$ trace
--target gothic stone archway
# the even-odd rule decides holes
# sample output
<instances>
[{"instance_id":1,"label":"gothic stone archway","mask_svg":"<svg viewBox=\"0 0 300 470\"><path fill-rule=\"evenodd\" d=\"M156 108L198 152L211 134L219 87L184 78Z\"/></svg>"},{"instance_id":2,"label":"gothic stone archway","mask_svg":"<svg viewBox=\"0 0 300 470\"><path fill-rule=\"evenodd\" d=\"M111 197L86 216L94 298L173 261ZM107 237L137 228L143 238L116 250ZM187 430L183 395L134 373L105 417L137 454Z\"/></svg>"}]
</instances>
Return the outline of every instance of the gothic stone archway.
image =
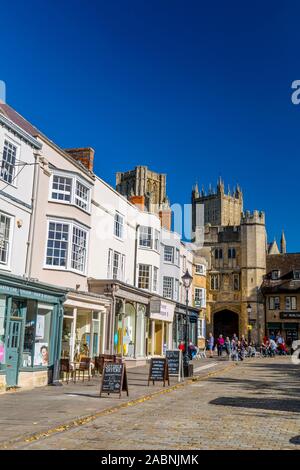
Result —
<instances>
[{"instance_id":1,"label":"gothic stone archway","mask_svg":"<svg viewBox=\"0 0 300 470\"><path fill-rule=\"evenodd\" d=\"M235 332L239 338L239 315L231 310L224 309L224 310L219 311L214 314L213 322L214 330L214 337L217 338L221 333L225 339L229 335L230 340Z\"/></svg>"}]
</instances>

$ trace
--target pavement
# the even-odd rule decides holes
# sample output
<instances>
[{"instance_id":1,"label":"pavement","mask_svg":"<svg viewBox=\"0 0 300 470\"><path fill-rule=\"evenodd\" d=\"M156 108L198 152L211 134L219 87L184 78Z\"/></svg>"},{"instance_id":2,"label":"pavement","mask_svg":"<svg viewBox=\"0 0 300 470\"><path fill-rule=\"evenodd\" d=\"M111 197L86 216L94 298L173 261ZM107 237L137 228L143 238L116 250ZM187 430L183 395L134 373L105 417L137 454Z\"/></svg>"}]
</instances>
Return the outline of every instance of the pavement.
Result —
<instances>
[{"instance_id":1,"label":"pavement","mask_svg":"<svg viewBox=\"0 0 300 470\"><path fill-rule=\"evenodd\" d=\"M181 384L172 379L171 386L163 388L158 384L148 387L145 383L147 369L139 368L129 369L130 402L127 398L98 398L99 383L69 385L55 389L49 387L39 391L21 392L0 397L1 430L8 428L8 434L1 433L0 447L12 449L37 449L148 450L237 449L300 450L300 366L294 365L288 357L257 358L235 363L215 358L198 361L194 369L199 368L194 379ZM75 415L87 418L67 424L70 418ZM27 436L34 429L38 430L34 436ZM4 402L10 407L1 407ZM40 432L48 427L48 431Z\"/></svg>"},{"instance_id":2,"label":"pavement","mask_svg":"<svg viewBox=\"0 0 300 470\"><path fill-rule=\"evenodd\" d=\"M149 365L141 367L129 368L127 372L129 389L129 398L124 391L121 398L116 395L103 395L99 397L101 381L101 377L96 377L89 380L65 383L60 387L41 387L26 391L20 390L8 392L0 396L0 449L21 448L24 443L31 442L44 436L59 433L71 428L77 427L93 420L98 417L116 412L124 407L132 406L146 399L151 399L157 395L171 391L175 388L181 388L185 383L178 383L178 379L170 376L170 386L163 387L162 381L148 386ZM220 362L217 358L211 359L193 360L195 378L200 378L227 367L233 367L236 365L224 360Z\"/></svg>"}]
</instances>

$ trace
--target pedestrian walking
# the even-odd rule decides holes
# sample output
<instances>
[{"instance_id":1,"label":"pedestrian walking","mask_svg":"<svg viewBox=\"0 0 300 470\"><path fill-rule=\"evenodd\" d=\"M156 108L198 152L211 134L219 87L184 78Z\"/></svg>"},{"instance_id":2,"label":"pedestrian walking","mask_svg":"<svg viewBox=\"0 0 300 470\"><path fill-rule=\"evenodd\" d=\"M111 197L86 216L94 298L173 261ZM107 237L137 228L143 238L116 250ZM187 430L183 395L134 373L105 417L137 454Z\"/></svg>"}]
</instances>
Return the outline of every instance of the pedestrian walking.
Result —
<instances>
[{"instance_id":1,"label":"pedestrian walking","mask_svg":"<svg viewBox=\"0 0 300 470\"><path fill-rule=\"evenodd\" d=\"M229 360L231 356L231 342L229 337L227 336L225 340L225 348L228 358Z\"/></svg>"},{"instance_id":2,"label":"pedestrian walking","mask_svg":"<svg viewBox=\"0 0 300 470\"><path fill-rule=\"evenodd\" d=\"M237 341L233 338L232 337L231 344L231 356L232 360L234 360L238 361L238 356L237 345Z\"/></svg>"},{"instance_id":3,"label":"pedestrian walking","mask_svg":"<svg viewBox=\"0 0 300 470\"><path fill-rule=\"evenodd\" d=\"M237 337L236 333L234 333L232 339L233 340L234 340L236 344L238 340L238 335Z\"/></svg>"},{"instance_id":4,"label":"pedestrian walking","mask_svg":"<svg viewBox=\"0 0 300 470\"><path fill-rule=\"evenodd\" d=\"M224 339L222 334L220 334L217 340L217 344L218 356L221 357L222 355L222 353L224 345Z\"/></svg>"},{"instance_id":5,"label":"pedestrian walking","mask_svg":"<svg viewBox=\"0 0 300 470\"><path fill-rule=\"evenodd\" d=\"M237 359L241 361L245 360L244 359L244 350L242 344L243 343L239 340L238 339L237 346Z\"/></svg>"},{"instance_id":6,"label":"pedestrian walking","mask_svg":"<svg viewBox=\"0 0 300 470\"><path fill-rule=\"evenodd\" d=\"M242 335L240 343L241 353L244 359L248 345L248 342L246 340L244 335Z\"/></svg>"},{"instance_id":7,"label":"pedestrian walking","mask_svg":"<svg viewBox=\"0 0 300 470\"><path fill-rule=\"evenodd\" d=\"M212 358L213 356L214 342L214 338L211 332L209 334L209 338L207 340L207 347L209 351L209 357Z\"/></svg>"}]
</instances>

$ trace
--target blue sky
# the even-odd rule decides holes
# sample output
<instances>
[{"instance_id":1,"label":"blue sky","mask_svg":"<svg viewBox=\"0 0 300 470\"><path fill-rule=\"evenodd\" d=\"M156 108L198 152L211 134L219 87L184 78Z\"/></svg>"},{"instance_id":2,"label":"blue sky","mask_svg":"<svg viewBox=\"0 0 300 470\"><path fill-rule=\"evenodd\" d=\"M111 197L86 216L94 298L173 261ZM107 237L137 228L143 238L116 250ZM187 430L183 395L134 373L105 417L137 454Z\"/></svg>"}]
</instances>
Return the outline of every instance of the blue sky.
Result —
<instances>
[{"instance_id":1,"label":"blue sky","mask_svg":"<svg viewBox=\"0 0 300 470\"><path fill-rule=\"evenodd\" d=\"M285 229L289 251L300 251L299 231L299 151L300 107L291 103L291 83L300 78L299 29L300 4L296 2L257 1L245 2L219 0L214 2L165 0L56 1L44 2L30 0L9 2L1 0L1 46L0 79L6 82L8 103L16 109L62 147L91 146L96 150L95 172L114 186L116 172L129 169L139 164L147 165L156 171L167 173L168 194L171 202L190 203L191 186L196 182L207 187L210 182L215 185L219 175L232 186L239 182L244 192L245 209L265 210L269 240L280 239L281 228Z\"/></svg>"}]
</instances>

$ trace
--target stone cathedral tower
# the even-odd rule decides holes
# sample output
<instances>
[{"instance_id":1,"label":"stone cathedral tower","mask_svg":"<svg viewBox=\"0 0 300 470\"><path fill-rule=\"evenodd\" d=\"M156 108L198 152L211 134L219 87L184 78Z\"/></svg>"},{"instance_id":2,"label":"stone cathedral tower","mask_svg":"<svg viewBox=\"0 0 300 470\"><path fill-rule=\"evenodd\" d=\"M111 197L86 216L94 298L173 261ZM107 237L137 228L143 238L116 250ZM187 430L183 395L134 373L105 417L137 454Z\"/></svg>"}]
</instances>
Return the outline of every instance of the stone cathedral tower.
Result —
<instances>
[{"instance_id":1,"label":"stone cathedral tower","mask_svg":"<svg viewBox=\"0 0 300 470\"><path fill-rule=\"evenodd\" d=\"M118 172L116 175L116 190L121 194L128 198L133 203L139 205L141 209L156 213L161 219L162 226L171 231L171 210L168 198L166 194L166 174L157 173L149 170L147 166L137 166L132 170L125 172Z\"/></svg>"},{"instance_id":2,"label":"stone cathedral tower","mask_svg":"<svg viewBox=\"0 0 300 470\"><path fill-rule=\"evenodd\" d=\"M203 188L200 193L197 184L192 190L192 228L197 237L198 229L196 217L196 211L198 204L202 205L204 212L204 243L202 248L196 249L197 253L205 256L208 263L207 290L207 332L212 331L215 337L220 334L232 336L233 332L240 336L244 334L254 341L260 341L264 332L264 308L259 289L266 271L266 240L265 217L264 213L256 211L252 213L243 211L243 194L238 185L231 193L230 189L225 193L223 181L219 179L216 192L210 188L206 193Z\"/></svg>"}]
</instances>

